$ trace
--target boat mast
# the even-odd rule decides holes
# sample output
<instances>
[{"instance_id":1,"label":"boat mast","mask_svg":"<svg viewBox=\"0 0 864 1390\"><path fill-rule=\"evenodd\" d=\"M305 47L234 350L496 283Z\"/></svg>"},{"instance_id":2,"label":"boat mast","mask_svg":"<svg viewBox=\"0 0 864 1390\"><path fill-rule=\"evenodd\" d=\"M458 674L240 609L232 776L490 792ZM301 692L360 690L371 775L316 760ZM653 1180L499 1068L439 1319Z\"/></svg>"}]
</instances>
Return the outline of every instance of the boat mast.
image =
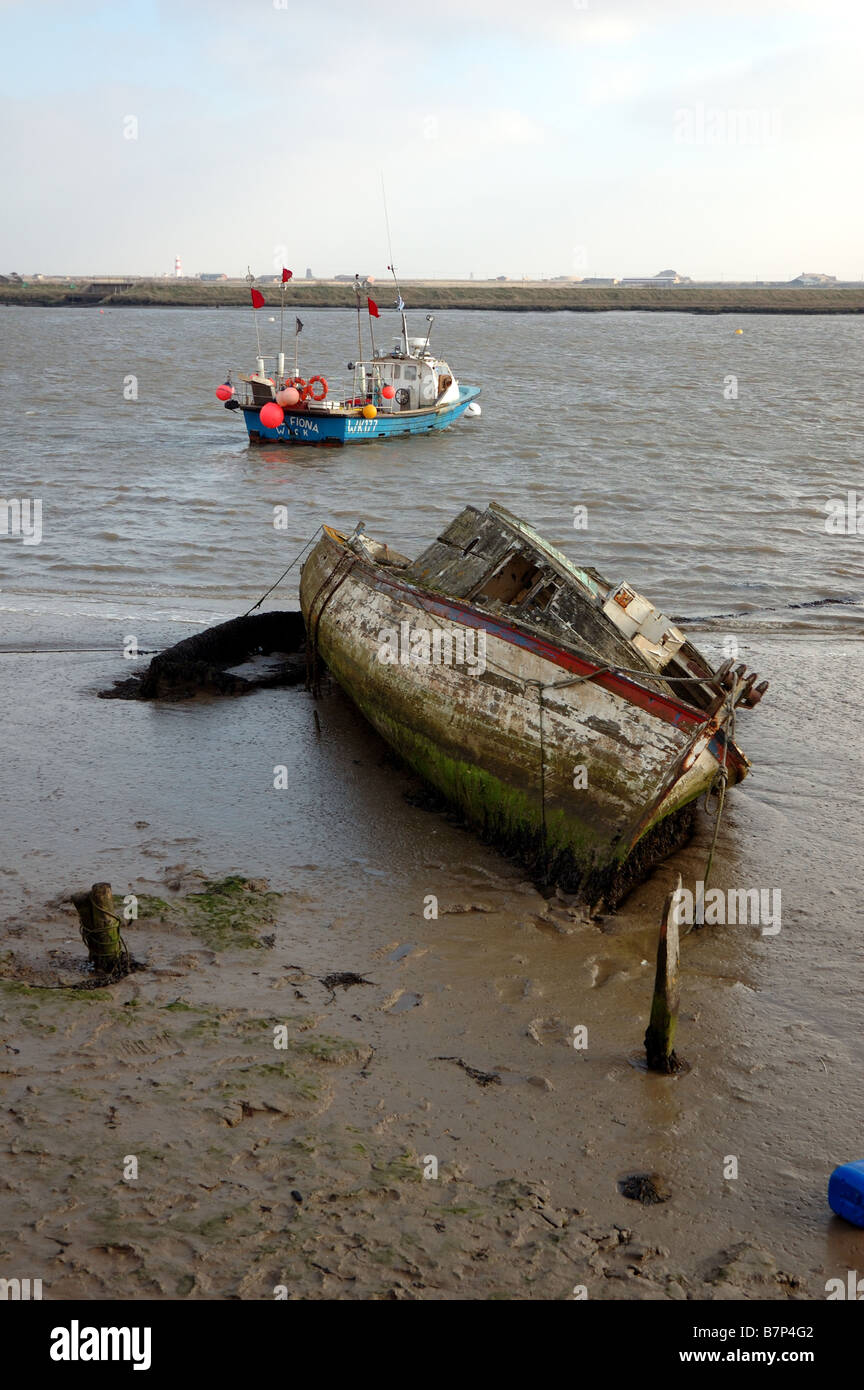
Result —
<instances>
[{"instance_id":1,"label":"boat mast","mask_svg":"<svg viewBox=\"0 0 864 1390\"><path fill-rule=\"evenodd\" d=\"M261 352L259 327L255 305L253 298L251 306L255 325L257 349L257 370L260 375L264 377L264 361ZM251 271L251 267L247 267L247 276L245 277L250 287L250 299L255 279Z\"/></svg>"},{"instance_id":2,"label":"boat mast","mask_svg":"<svg viewBox=\"0 0 864 1390\"><path fill-rule=\"evenodd\" d=\"M358 336L358 357L354 367L353 395L356 399L358 392L358 370L362 377L366 377L363 371L363 355L361 309L361 297L362 291L359 277L359 273L355 273L354 285L356 300Z\"/></svg>"},{"instance_id":3,"label":"boat mast","mask_svg":"<svg viewBox=\"0 0 864 1390\"><path fill-rule=\"evenodd\" d=\"M285 287L286 283L283 276L280 288L280 332L279 351L277 359L277 385L282 386L284 377L284 318L285 296Z\"/></svg>"}]
</instances>

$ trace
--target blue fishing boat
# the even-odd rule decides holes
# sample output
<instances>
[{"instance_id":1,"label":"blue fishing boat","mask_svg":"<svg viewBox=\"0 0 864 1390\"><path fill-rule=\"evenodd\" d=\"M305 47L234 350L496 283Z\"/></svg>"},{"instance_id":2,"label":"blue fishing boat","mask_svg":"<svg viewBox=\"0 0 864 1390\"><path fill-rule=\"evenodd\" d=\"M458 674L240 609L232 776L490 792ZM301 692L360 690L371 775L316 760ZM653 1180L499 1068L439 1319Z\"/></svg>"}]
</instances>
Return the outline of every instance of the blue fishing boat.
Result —
<instances>
[{"instance_id":1,"label":"blue fishing boat","mask_svg":"<svg viewBox=\"0 0 864 1390\"><path fill-rule=\"evenodd\" d=\"M259 335L256 371L232 381L230 377L215 393L229 411L242 411L251 444L297 444L335 446L429 433L447 428L464 415L480 416L479 387L459 383L447 362L429 347L434 317L428 313L426 337L409 337L404 304L397 285L396 307L401 317L401 332L388 353L375 347L374 321L381 317L378 306L356 279L359 358L347 364L351 377L344 395L332 397L327 379L320 374L304 378L298 372L298 340L304 324L295 318L293 375L286 367L283 328L280 324L280 351L269 358L262 355ZM366 298L371 352L363 357L362 298ZM262 294L251 286L253 312L266 305ZM291 273L283 270L283 286Z\"/></svg>"}]
</instances>

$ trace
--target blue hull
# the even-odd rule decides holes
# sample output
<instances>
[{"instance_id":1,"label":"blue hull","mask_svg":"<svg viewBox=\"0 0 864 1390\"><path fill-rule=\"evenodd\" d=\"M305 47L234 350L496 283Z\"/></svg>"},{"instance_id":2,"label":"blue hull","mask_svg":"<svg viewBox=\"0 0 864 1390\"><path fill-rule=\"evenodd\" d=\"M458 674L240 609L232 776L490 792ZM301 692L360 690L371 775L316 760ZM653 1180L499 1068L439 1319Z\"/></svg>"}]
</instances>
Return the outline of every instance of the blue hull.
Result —
<instances>
[{"instance_id":1,"label":"blue hull","mask_svg":"<svg viewBox=\"0 0 864 1390\"><path fill-rule=\"evenodd\" d=\"M358 414L336 415L312 410L299 412L285 411L283 424L275 429L264 427L260 422L258 409L244 407L243 412L251 444L303 444L335 446L428 433L446 428L463 415L468 406L480 393L480 387L459 386L459 402L442 408L398 414L381 413L371 420Z\"/></svg>"}]
</instances>

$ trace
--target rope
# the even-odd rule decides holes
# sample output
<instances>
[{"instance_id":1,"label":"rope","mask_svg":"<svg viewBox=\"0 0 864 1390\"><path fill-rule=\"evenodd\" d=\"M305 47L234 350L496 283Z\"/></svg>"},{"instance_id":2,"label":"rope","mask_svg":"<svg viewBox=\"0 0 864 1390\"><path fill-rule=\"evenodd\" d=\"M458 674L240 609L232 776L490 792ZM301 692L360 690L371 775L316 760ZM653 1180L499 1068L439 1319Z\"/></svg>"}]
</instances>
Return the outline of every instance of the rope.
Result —
<instances>
[{"instance_id":1,"label":"rope","mask_svg":"<svg viewBox=\"0 0 864 1390\"><path fill-rule=\"evenodd\" d=\"M544 709L543 688L538 689L539 709L540 778L541 806L541 845L544 875L548 872L548 858L546 808L545 777Z\"/></svg>"},{"instance_id":2,"label":"rope","mask_svg":"<svg viewBox=\"0 0 864 1390\"><path fill-rule=\"evenodd\" d=\"M102 987L102 983L109 983L123 977L130 972L131 967L129 950L122 935L118 929L118 938L121 950L122 959L119 965L105 976L102 982L86 981L68 987L85 989ZM117 924L119 929L122 925L122 919L115 913L100 909L106 917L112 918ZM79 933L84 943L90 951L90 943L85 935L83 922L79 922Z\"/></svg>"},{"instance_id":3,"label":"rope","mask_svg":"<svg viewBox=\"0 0 864 1390\"><path fill-rule=\"evenodd\" d=\"M110 646L86 649L78 648L48 649L44 648L30 649L23 649L3 647L0 651L0 655L13 654L39 655L48 654L79 655L79 654L116 653L117 644ZM155 655L159 649L139 649L138 656Z\"/></svg>"},{"instance_id":4,"label":"rope","mask_svg":"<svg viewBox=\"0 0 864 1390\"><path fill-rule=\"evenodd\" d=\"M307 687L316 699L320 692L320 667L318 645L318 634L324 610L355 566L359 558L355 553L345 550L334 568L324 579L315 594L309 607L309 620L307 624L306 662L307 670ZM315 607L321 594L332 581L332 586L326 594L316 614Z\"/></svg>"},{"instance_id":5,"label":"rope","mask_svg":"<svg viewBox=\"0 0 864 1390\"><path fill-rule=\"evenodd\" d=\"M104 988L131 973L133 969L142 968L132 963L128 948L122 935L118 931L118 936L122 953L122 963L114 970L98 978L65 984L32 984L30 988L43 990L68 990L87 991ZM112 917L119 927L122 923L122 919L112 912L103 910L106 916ZM90 949L84 933L83 923L79 922L79 933L84 944Z\"/></svg>"},{"instance_id":6,"label":"rope","mask_svg":"<svg viewBox=\"0 0 864 1390\"><path fill-rule=\"evenodd\" d=\"M286 569L279 578L259 599L243 616L249 616L281 583L294 566L299 561L315 540L322 528L323 527L319 526L297 555L294 558Z\"/></svg>"},{"instance_id":7,"label":"rope","mask_svg":"<svg viewBox=\"0 0 864 1390\"><path fill-rule=\"evenodd\" d=\"M724 732L723 756L705 796L705 807L707 812L710 799L719 783L717 794L717 810L712 838L702 884L707 888L725 802L725 796L728 783L727 755L730 738L734 741L735 721L735 711L732 702L732 691L726 699L727 712L725 721L722 725Z\"/></svg>"},{"instance_id":8,"label":"rope","mask_svg":"<svg viewBox=\"0 0 864 1390\"><path fill-rule=\"evenodd\" d=\"M704 685L712 683L712 677L676 676L671 676L648 669L635 669L607 665L585 675L556 682L545 687L549 689L561 688L593 679L597 676L608 673L618 675L625 675L640 678L651 678L663 681L667 683Z\"/></svg>"}]
</instances>

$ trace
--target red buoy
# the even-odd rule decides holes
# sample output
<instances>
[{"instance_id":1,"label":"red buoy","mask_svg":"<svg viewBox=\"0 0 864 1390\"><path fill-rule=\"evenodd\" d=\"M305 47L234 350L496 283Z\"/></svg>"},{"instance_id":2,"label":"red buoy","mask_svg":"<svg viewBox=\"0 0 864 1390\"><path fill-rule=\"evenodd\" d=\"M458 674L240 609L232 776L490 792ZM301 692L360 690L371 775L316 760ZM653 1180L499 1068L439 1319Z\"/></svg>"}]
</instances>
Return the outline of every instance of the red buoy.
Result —
<instances>
[{"instance_id":1,"label":"red buoy","mask_svg":"<svg viewBox=\"0 0 864 1390\"><path fill-rule=\"evenodd\" d=\"M215 393L217 398L221 401L227 401L234 395L233 387L226 383L217 387Z\"/></svg>"},{"instance_id":2,"label":"red buoy","mask_svg":"<svg viewBox=\"0 0 864 1390\"><path fill-rule=\"evenodd\" d=\"M260 422L265 428L276 429L284 422L284 411L275 401L271 401L262 406L259 415Z\"/></svg>"}]
</instances>

